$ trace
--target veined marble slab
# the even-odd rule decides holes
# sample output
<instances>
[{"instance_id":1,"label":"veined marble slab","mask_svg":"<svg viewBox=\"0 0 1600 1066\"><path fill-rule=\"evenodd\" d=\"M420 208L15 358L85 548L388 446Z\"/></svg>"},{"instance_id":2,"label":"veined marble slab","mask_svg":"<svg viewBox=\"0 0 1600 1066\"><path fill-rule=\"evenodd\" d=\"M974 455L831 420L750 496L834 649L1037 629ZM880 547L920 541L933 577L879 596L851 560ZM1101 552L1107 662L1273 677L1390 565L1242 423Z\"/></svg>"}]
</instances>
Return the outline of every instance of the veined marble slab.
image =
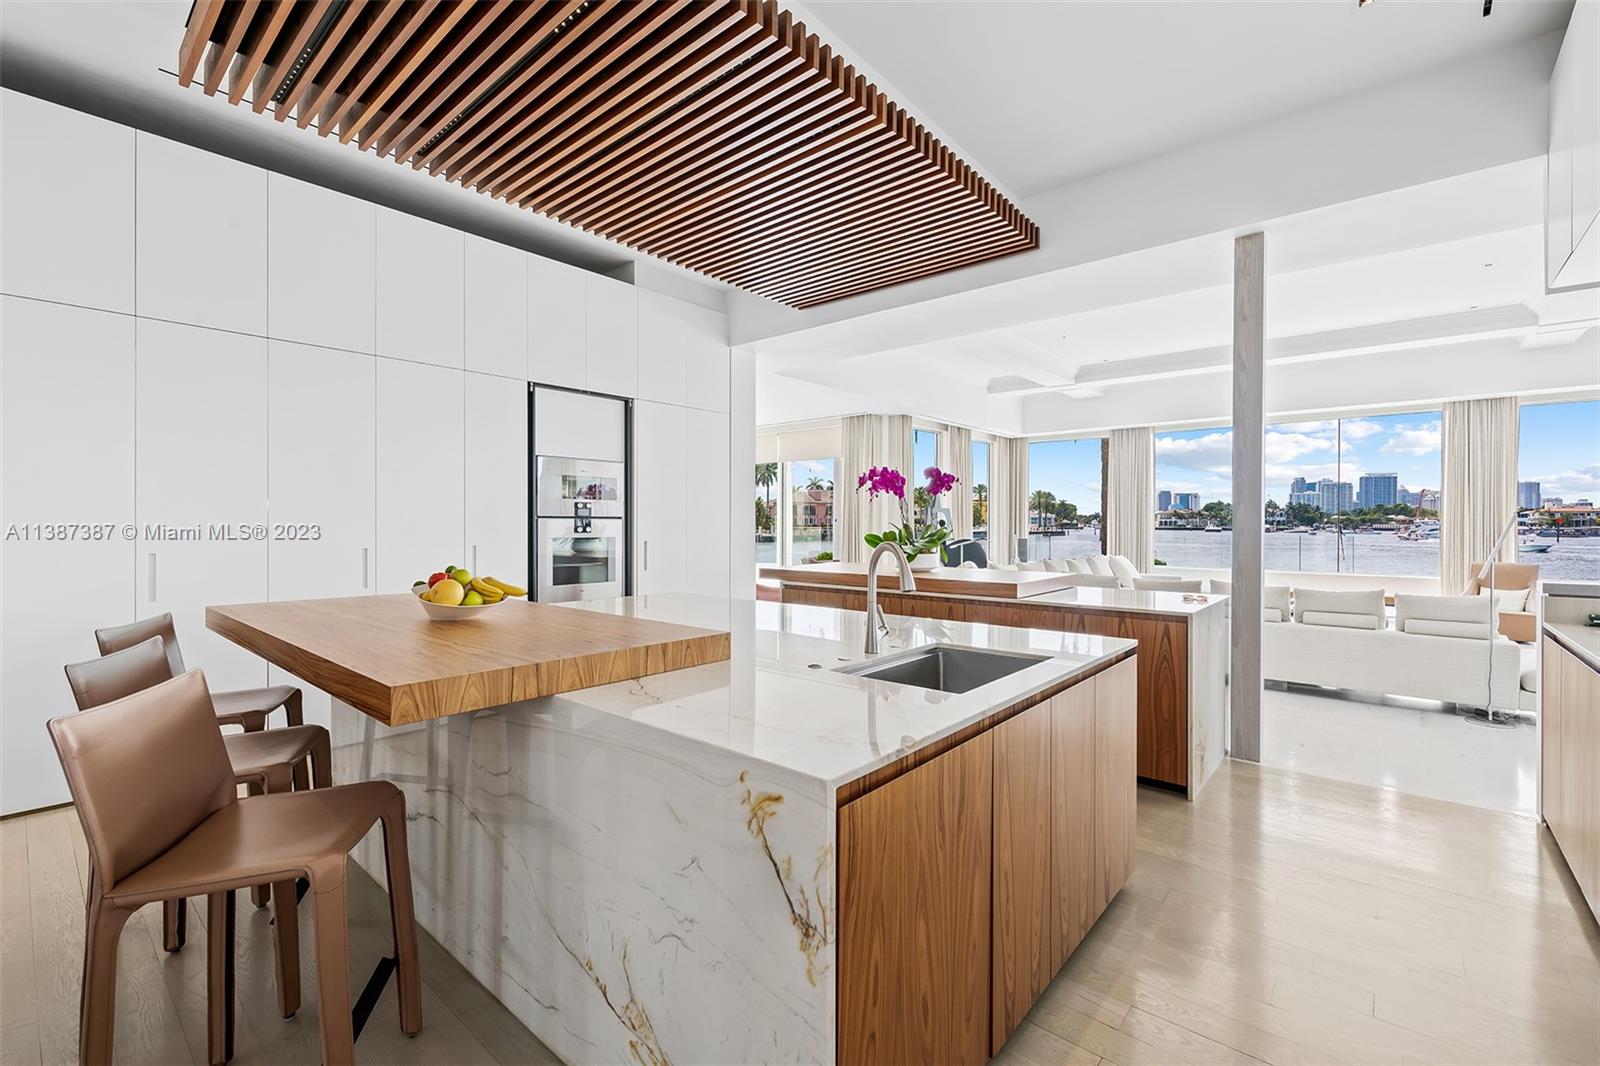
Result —
<instances>
[{"instance_id":1,"label":"veined marble slab","mask_svg":"<svg viewBox=\"0 0 1600 1066\"><path fill-rule=\"evenodd\" d=\"M1060 684L1134 648L1129 640L895 617L883 652L935 642L1041 653L1052 657L971 694L950 695L837 673L831 667L863 658L864 620L859 614L823 608L674 595L587 603L575 608L717 626L734 634L731 661L394 729L345 706L333 716L337 780L391 779L406 792L417 919L553 1050L570 1062L815 1062L835 1059L836 794L837 786L1026 697ZM374 837L355 852L359 863L382 880L381 843Z\"/></svg>"}]
</instances>

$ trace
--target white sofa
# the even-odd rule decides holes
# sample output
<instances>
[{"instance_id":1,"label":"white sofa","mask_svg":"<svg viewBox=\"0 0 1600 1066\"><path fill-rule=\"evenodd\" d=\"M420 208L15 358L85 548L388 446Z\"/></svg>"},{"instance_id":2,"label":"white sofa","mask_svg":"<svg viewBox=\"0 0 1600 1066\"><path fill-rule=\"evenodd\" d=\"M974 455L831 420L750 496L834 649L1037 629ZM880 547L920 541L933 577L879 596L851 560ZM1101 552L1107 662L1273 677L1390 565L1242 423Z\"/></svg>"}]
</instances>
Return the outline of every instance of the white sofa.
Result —
<instances>
[{"instance_id":1,"label":"white sofa","mask_svg":"<svg viewBox=\"0 0 1600 1066\"><path fill-rule=\"evenodd\" d=\"M1293 620L1263 626L1262 673L1267 679L1379 694L1413 697L1503 710L1532 708L1536 702L1533 692L1525 691L1519 646L1499 635L1489 641L1487 620L1475 623L1467 617L1466 597L1396 596L1397 627L1390 627L1384 611L1382 590L1331 591L1294 589ZM1491 694L1490 657L1493 661Z\"/></svg>"},{"instance_id":2,"label":"white sofa","mask_svg":"<svg viewBox=\"0 0 1600 1066\"><path fill-rule=\"evenodd\" d=\"M1128 559L1119 555L1087 555L1071 558L1054 558L1030 561L1015 565L997 565L995 569L1010 570L1025 570L1060 573L1068 576L1072 587L1090 587L1158 590L1165 591L1190 591L1193 583L1180 578L1141 574Z\"/></svg>"}]
</instances>

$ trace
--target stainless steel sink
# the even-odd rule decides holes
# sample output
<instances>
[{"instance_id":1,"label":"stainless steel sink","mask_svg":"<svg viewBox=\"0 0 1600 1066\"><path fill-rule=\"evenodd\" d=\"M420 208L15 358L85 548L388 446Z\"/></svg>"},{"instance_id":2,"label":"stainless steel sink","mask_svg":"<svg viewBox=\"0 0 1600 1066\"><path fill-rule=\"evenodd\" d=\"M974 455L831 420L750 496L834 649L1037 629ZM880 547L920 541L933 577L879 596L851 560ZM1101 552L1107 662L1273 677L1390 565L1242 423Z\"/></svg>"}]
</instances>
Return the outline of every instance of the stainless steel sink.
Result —
<instances>
[{"instance_id":1,"label":"stainless steel sink","mask_svg":"<svg viewBox=\"0 0 1600 1066\"><path fill-rule=\"evenodd\" d=\"M1045 655L988 650L950 644L933 644L912 649L895 655L871 659L836 668L838 672L950 693L964 693L1017 672L1049 658Z\"/></svg>"}]
</instances>

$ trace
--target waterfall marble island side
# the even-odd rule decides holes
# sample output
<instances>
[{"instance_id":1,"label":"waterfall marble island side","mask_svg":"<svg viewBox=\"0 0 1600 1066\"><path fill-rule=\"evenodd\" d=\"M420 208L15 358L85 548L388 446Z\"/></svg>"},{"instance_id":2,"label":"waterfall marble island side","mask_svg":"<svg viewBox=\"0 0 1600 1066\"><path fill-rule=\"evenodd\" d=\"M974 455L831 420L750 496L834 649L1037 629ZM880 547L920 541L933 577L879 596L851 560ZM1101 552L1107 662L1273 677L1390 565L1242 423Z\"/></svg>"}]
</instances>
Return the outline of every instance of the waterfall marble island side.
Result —
<instances>
[{"instance_id":1,"label":"waterfall marble island side","mask_svg":"<svg viewBox=\"0 0 1600 1066\"><path fill-rule=\"evenodd\" d=\"M336 780L390 779L407 793L418 920L552 1049L571 1062L982 1061L997 1048L1125 879L1132 860L1134 789L1134 641L895 616L880 659L928 643L1040 655L1040 661L964 694L945 693L836 671L862 658L865 628L859 612L669 595L561 606L577 628L596 623L727 635L727 659L395 726L336 698L333 725ZM369 842L356 859L381 879L381 857ZM471 632L477 622L442 627Z\"/></svg>"}]
</instances>

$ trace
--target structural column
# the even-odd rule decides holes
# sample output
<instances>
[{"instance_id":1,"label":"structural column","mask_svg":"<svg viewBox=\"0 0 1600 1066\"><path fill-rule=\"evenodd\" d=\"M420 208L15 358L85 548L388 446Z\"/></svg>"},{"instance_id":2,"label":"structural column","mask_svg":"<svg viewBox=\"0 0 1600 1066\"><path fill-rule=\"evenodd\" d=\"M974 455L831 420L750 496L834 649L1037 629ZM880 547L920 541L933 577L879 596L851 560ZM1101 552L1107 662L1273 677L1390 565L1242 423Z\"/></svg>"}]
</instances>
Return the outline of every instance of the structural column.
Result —
<instances>
[{"instance_id":1,"label":"structural column","mask_svg":"<svg viewBox=\"0 0 1600 1066\"><path fill-rule=\"evenodd\" d=\"M1237 759L1260 761L1262 683L1264 494L1264 233L1254 233L1236 238L1234 261L1232 395L1232 573L1229 754Z\"/></svg>"}]
</instances>

